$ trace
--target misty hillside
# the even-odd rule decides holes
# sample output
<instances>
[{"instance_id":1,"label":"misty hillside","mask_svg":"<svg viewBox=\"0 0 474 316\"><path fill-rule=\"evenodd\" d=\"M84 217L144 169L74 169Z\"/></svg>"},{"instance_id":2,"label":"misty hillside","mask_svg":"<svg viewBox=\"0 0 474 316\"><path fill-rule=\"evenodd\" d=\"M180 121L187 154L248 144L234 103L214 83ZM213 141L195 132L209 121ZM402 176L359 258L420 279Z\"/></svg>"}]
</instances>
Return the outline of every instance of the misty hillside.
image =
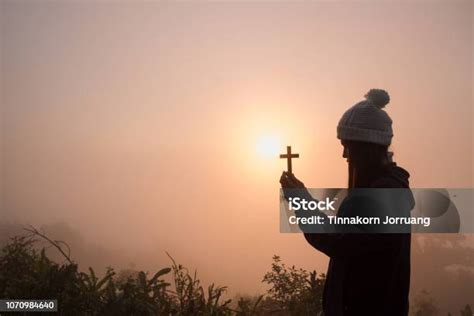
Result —
<instances>
[{"instance_id":1,"label":"misty hillside","mask_svg":"<svg viewBox=\"0 0 474 316\"><path fill-rule=\"evenodd\" d=\"M411 298L412 310L415 305L428 302L443 312L459 310L459 307L468 304L474 305L472 293L474 293L474 249L467 236L455 234L425 235L413 235L412 250L412 265ZM128 253L121 252L101 246L100 243L91 243L85 240L80 234L65 223L57 223L41 227L40 231L44 232L53 240L58 240L67 242L72 260L78 263L78 271L87 272L90 265L99 276L104 277L108 267L114 267L119 273L118 275L128 275L134 271L138 274L139 270L146 266L145 271L153 271L161 267L170 266L170 259L165 252L151 265L140 265L149 258L147 253L141 253L142 258L132 256L133 250ZM12 236L25 235L27 226L2 222L0 226L0 242L2 246L6 245ZM46 246L46 255L56 262L64 262L64 257L46 241L40 238L34 245L36 250ZM227 299L235 295L230 288L222 293L222 297ZM203 280L203 286L210 285L209 280ZM240 293L247 297L254 295L253 293Z\"/></svg>"}]
</instances>

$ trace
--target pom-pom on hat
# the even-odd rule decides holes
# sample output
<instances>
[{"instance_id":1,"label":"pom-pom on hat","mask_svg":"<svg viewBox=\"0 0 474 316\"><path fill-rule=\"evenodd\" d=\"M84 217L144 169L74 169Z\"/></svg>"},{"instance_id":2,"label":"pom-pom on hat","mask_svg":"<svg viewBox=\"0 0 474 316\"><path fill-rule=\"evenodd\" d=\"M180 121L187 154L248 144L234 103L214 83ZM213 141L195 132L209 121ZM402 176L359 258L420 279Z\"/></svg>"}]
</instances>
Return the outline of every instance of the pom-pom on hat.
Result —
<instances>
[{"instance_id":1,"label":"pom-pom on hat","mask_svg":"<svg viewBox=\"0 0 474 316\"><path fill-rule=\"evenodd\" d=\"M361 141L389 146L393 136L392 125L392 121L388 114L382 109L389 103L390 99L389 95L385 90L379 89L371 89L365 96L366 100L359 102L346 111L341 118L337 127L337 138L343 140Z\"/></svg>"}]
</instances>

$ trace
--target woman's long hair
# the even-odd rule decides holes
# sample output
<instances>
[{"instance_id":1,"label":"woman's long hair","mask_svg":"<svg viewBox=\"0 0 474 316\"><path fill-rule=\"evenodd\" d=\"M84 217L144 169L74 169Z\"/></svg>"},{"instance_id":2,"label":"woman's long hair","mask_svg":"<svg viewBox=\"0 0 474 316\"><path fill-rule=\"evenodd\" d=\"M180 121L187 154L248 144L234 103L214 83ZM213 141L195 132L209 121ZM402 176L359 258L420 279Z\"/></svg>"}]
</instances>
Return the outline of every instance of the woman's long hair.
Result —
<instances>
[{"instance_id":1,"label":"woman's long hair","mask_svg":"<svg viewBox=\"0 0 474 316\"><path fill-rule=\"evenodd\" d=\"M349 179L348 188L359 188L370 187L372 183L380 177L387 169L389 165L388 152L388 146L371 143L355 141L344 141L343 144L346 148L348 156L348 163Z\"/></svg>"}]
</instances>

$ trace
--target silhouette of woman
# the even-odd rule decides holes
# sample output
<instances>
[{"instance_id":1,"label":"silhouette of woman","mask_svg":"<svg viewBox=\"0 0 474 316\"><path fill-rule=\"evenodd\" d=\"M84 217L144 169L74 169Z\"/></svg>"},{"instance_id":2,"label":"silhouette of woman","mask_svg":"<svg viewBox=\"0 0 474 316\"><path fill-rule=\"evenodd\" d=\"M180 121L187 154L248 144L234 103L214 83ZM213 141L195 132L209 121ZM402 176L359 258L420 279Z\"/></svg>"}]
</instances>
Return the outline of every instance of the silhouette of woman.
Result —
<instances>
[{"instance_id":1,"label":"silhouette of woman","mask_svg":"<svg viewBox=\"0 0 474 316\"><path fill-rule=\"evenodd\" d=\"M355 315L399 316L408 315L410 274L410 247L411 237L410 233L389 234L304 233L306 240L315 248L330 257L323 297L324 316ZM344 113L337 126L337 135L344 147L343 156L348 161L348 188L409 188L409 173L392 162L388 148L393 137L392 121L383 108L390 100L388 92L378 89L372 89L365 96L366 100L357 103ZM292 174L284 172L279 180L283 189L300 188L306 190L303 183ZM367 208L367 204L350 203L346 197L338 211L338 215L345 203L347 213L358 214Z\"/></svg>"}]
</instances>

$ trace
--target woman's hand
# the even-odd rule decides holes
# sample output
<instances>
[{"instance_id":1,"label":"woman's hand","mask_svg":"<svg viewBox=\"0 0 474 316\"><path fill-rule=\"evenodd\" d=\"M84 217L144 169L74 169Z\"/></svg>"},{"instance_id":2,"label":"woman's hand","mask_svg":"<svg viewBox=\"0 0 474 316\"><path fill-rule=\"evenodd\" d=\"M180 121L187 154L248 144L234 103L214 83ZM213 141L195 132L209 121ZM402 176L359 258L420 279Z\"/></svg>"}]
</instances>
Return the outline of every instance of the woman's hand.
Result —
<instances>
[{"instance_id":1,"label":"woman's hand","mask_svg":"<svg viewBox=\"0 0 474 316\"><path fill-rule=\"evenodd\" d=\"M298 196L304 198L308 200L312 200L313 198L305 187L304 183L298 179L291 173L283 172L280 178L280 182L283 190L283 195L286 200L289 200L289 198Z\"/></svg>"},{"instance_id":2,"label":"woman's hand","mask_svg":"<svg viewBox=\"0 0 474 316\"><path fill-rule=\"evenodd\" d=\"M280 179L280 181L282 188L305 188L304 183L299 180L291 173L284 171L281 176Z\"/></svg>"}]
</instances>

